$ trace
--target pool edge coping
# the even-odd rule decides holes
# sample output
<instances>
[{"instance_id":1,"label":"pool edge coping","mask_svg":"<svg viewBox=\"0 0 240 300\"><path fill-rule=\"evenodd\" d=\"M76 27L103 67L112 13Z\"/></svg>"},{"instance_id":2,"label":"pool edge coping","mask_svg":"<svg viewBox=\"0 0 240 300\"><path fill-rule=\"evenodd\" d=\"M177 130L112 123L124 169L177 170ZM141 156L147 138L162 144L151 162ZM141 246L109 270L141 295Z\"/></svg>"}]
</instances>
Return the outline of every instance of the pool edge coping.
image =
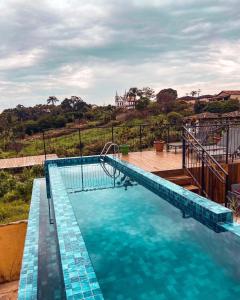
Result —
<instances>
[{"instance_id":1,"label":"pool edge coping","mask_svg":"<svg viewBox=\"0 0 240 300\"><path fill-rule=\"evenodd\" d=\"M66 299L73 299L73 297L82 297L77 299L82 300L88 297L96 297L100 300L104 300L101 289L90 258L80 229L77 221L68 195L59 168L57 164L52 163L48 165L49 171L49 177L50 191L55 215L56 229L58 238L62 269L64 280L66 295ZM51 186L51 181L54 180L53 188ZM69 246L70 250L66 252L66 250ZM54 174L51 174L53 170Z\"/></svg>"},{"instance_id":2,"label":"pool edge coping","mask_svg":"<svg viewBox=\"0 0 240 300\"><path fill-rule=\"evenodd\" d=\"M41 184L44 179L39 177L38 179L34 179L30 206L27 229L25 240L24 249L20 274L18 293L18 300L31 299L37 299L37 293L38 271L38 250L39 230L40 196L41 188Z\"/></svg>"}]
</instances>

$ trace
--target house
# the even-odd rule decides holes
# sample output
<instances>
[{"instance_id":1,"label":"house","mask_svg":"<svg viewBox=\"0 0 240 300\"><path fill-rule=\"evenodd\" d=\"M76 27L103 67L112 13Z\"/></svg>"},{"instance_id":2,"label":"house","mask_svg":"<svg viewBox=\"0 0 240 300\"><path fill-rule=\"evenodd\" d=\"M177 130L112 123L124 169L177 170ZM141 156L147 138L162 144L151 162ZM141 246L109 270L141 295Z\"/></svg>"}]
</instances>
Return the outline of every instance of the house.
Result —
<instances>
[{"instance_id":1,"label":"house","mask_svg":"<svg viewBox=\"0 0 240 300\"><path fill-rule=\"evenodd\" d=\"M232 100L236 100L240 101L240 90L225 90L223 91L222 91L212 99L214 99L214 101L223 101Z\"/></svg>"},{"instance_id":2,"label":"house","mask_svg":"<svg viewBox=\"0 0 240 300\"><path fill-rule=\"evenodd\" d=\"M197 96L197 100L204 102L210 102L214 100L211 100L215 97L212 95L202 95L198 97Z\"/></svg>"},{"instance_id":3,"label":"house","mask_svg":"<svg viewBox=\"0 0 240 300\"><path fill-rule=\"evenodd\" d=\"M197 98L192 96L185 96L178 98L177 101L185 101L187 103L191 104L195 104L195 102Z\"/></svg>"},{"instance_id":4,"label":"house","mask_svg":"<svg viewBox=\"0 0 240 300\"><path fill-rule=\"evenodd\" d=\"M119 96L117 92L116 91L115 101L115 105L117 108L134 109L135 109L136 104L138 101L137 96L129 93L125 92L124 96Z\"/></svg>"},{"instance_id":5,"label":"house","mask_svg":"<svg viewBox=\"0 0 240 300\"><path fill-rule=\"evenodd\" d=\"M208 102L213 101L211 100L215 97L212 95L202 95L197 97L189 96L184 96L177 99L179 101L184 101L190 104L194 105L197 99L198 100L202 102Z\"/></svg>"}]
</instances>

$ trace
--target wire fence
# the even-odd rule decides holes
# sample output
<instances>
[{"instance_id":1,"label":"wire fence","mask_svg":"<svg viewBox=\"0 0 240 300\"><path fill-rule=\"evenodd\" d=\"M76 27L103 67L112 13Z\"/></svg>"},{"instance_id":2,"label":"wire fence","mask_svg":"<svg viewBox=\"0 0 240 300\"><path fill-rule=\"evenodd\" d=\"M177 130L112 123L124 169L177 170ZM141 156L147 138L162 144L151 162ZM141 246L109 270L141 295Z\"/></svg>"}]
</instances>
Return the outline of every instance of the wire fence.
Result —
<instances>
[{"instance_id":1,"label":"wire fence","mask_svg":"<svg viewBox=\"0 0 240 300\"><path fill-rule=\"evenodd\" d=\"M141 124L139 125L124 125L103 127L103 126L85 129L77 128L65 128L54 130L43 131L37 134L30 136L25 136L23 139L11 137L9 140L5 139L0 139L0 158L15 157L38 155L45 155L46 157L50 154L55 154L60 157L65 157L85 155L93 155L100 154L106 142L111 141L119 145L127 144L129 147L129 151L140 151L153 148L155 139L164 141L167 145L172 142L181 142L181 132L182 128L180 125L166 124Z\"/></svg>"}]
</instances>

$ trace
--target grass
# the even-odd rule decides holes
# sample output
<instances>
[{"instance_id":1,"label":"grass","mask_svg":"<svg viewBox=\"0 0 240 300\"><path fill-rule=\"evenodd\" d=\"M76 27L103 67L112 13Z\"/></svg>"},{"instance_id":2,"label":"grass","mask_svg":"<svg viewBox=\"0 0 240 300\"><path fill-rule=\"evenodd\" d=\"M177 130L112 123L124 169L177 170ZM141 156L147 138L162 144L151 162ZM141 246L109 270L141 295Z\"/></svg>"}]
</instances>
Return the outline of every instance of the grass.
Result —
<instances>
[{"instance_id":1,"label":"grass","mask_svg":"<svg viewBox=\"0 0 240 300\"><path fill-rule=\"evenodd\" d=\"M21 220L27 219L28 217L29 208L29 204L24 202L20 200L21 201L16 201L9 203L1 203L0 206L0 224L5 224L16 221Z\"/></svg>"},{"instance_id":2,"label":"grass","mask_svg":"<svg viewBox=\"0 0 240 300\"><path fill-rule=\"evenodd\" d=\"M36 166L24 169L20 172L14 174L8 171L0 171L0 183L1 181L0 190L0 224L4 224L18 220L27 219L32 190L32 186L34 178L43 176L43 166Z\"/></svg>"}]
</instances>

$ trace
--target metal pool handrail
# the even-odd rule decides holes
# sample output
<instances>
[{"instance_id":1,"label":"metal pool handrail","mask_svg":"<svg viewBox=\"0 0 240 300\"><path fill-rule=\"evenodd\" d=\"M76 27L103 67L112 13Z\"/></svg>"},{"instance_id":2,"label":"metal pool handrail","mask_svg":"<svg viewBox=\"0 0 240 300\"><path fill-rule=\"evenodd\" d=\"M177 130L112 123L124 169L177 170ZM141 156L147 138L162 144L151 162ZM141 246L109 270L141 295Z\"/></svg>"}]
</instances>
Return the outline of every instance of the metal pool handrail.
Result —
<instances>
[{"instance_id":1,"label":"metal pool handrail","mask_svg":"<svg viewBox=\"0 0 240 300\"><path fill-rule=\"evenodd\" d=\"M113 147L114 152L114 156L116 154L116 150L117 148L117 153L119 157L119 148L118 144L111 142L107 142L104 146L100 154L100 159L102 158L104 159L112 147Z\"/></svg>"}]
</instances>

